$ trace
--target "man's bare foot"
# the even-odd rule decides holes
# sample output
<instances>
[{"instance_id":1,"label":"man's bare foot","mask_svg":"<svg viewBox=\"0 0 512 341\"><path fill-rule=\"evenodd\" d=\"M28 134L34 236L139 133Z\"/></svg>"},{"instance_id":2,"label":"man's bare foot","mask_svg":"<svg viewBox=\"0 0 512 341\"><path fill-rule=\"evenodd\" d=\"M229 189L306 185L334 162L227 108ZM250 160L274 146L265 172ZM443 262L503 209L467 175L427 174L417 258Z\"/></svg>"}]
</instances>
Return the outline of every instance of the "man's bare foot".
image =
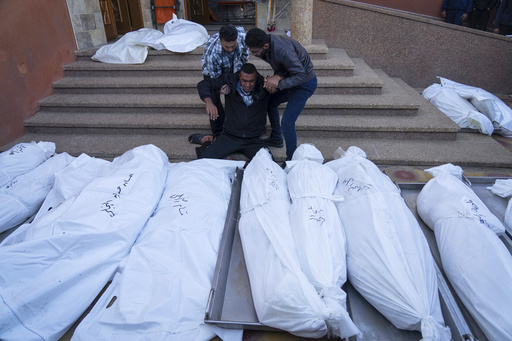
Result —
<instances>
[{"instance_id":1,"label":"man's bare foot","mask_svg":"<svg viewBox=\"0 0 512 341\"><path fill-rule=\"evenodd\" d=\"M206 135L200 140L200 144L203 144L207 142L213 142L214 138L212 135Z\"/></svg>"},{"instance_id":2,"label":"man's bare foot","mask_svg":"<svg viewBox=\"0 0 512 341\"><path fill-rule=\"evenodd\" d=\"M210 141L211 143L214 139L212 135L205 135L198 133L194 133L196 134L192 134L188 137L188 141L191 143L198 144L205 144L203 143Z\"/></svg>"}]
</instances>

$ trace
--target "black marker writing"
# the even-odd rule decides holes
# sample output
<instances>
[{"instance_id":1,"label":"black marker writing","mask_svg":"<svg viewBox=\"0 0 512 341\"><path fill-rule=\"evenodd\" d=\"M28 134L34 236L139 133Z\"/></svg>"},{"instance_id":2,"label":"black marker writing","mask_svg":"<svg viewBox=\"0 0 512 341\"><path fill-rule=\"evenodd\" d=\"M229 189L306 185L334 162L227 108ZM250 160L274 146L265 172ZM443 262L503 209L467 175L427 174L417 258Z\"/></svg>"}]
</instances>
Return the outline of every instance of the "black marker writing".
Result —
<instances>
[{"instance_id":1,"label":"black marker writing","mask_svg":"<svg viewBox=\"0 0 512 341\"><path fill-rule=\"evenodd\" d=\"M368 190L373 187L372 185L368 184L357 184L355 180L352 178L347 179L343 180L342 184L346 186L347 188L347 192L354 191L359 192L363 191Z\"/></svg>"},{"instance_id":2,"label":"black marker writing","mask_svg":"<svg viewBox=\"0 0 512 341\"><path fill-rule=\"evenodd\" d=\"M310 215L310 220L314 220L318 222L320 222L320 226L325 222L324 213L324 211L322 210L315 210L311 205L308 209L313 213L311 214Z\"/></svg>"}]
</instances>

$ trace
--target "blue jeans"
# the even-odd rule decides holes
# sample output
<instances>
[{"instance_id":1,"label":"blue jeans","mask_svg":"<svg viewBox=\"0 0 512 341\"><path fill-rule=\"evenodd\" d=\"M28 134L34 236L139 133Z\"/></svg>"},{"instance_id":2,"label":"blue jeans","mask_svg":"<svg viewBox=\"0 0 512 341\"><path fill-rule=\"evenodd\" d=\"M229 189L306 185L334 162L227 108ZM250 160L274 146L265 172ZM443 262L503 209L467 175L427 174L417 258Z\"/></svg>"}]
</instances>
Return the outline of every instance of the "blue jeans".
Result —
<instances>
[{"instance_id":1,"label":"blue jeans","mask_svg":"<svg viewBox=\"0 0 512 341\"><path fill-rule=\"evenodd\" d=\"M304 108L307 101L313 94L317 87L317 80L316 76L314 78L307 82L295 87L279 91L271 95L268 108L268 115L272 130L271 136L276 137L281 137L281 129L285 140L286 146L286 155L290 160L297 147L297 137L295 127L295 123ZM283 102L288 102L282 117L281 124L279 124L279 115L278 106Z\"/></svg>"}]
</instances>

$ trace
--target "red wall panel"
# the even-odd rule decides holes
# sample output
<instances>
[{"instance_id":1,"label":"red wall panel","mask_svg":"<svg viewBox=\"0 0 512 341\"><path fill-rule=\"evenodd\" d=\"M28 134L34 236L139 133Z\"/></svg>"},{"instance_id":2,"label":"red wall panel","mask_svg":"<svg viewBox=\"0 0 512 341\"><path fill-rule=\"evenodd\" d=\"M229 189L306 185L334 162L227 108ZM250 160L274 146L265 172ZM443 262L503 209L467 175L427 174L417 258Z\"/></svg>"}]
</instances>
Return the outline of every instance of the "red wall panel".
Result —
<instances>
[{"instance_id":1,"label":"red wall panel","mask_svg":"<svg viewBox=\"0 0 512 341\"><path fill-rule=\"evenodd\" d=\"M23 121L34 115L37 111L37 101L52 94L51 83L63 77L62 65L73 62L75 58L76 45L67 7L66 0L24 0L22 1L0 1L0 145L4 145L22 136L25 132Z\"/></svg>"}]
</instances>

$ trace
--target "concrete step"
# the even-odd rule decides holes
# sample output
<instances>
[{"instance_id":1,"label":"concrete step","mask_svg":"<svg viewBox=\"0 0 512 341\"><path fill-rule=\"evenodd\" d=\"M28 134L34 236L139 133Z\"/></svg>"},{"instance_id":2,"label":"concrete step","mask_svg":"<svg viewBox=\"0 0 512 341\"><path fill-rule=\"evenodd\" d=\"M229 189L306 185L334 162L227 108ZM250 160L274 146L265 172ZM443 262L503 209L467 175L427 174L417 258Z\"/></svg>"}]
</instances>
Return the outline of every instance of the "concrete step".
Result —
<instances>
[{"instance_id":1,"label":"concrete step","mask_svg":"<svg viewBox=\"0 0 512 341\"><path fill-rule=\"evenodd\" d=\"M113 64L97 62L92 60L81 60L63 66L66 77L115 77L119 76L124 77L159 77L166 75L178 77L197 76L202 76L200 58L192 60L147 60L142 64ZM330 49L325 60L314 60L315 71L318 76L352 76L355 66L352 60L343 49ZM248 61L254 64L263 75L270 74L274 74L269 64L251 55Z\"/></svg>"},{"instance_id":2,"label":"concrete step","mask_svg":"<svg viewBox=\"0 0 512 341\"><path fill-rule=\"evenodd\" d=\"M383 138L429 140L455 140L459 127L446 116L406 84L398 80L392 79L379 69L374 72L384 84L381 96L350 96L314 95L308 102L296 125L297 130L300 134L308 137L355 138ZM203 104L196 95L68 95L56 95L40 102L42 111L25 123L29 132L54 134L87 132L96 134L105 133L129 134L131 132L139 134L173 134L177 132L188 134L198 130L208 131L208 122ZM413 111L415 115L397 115L399 111Z\"/></svg>"},{"instance_id":3,"label":"concrete step","mask_svg":"<svg viewBox=\"0 0 512 341\"><path fill-rule=\"evenodd\" d=\"M156 50L152 48L148 48L148 55L146 61L156 60L165 61L181 61L185 60L190 61L199 61L204 51L204 45L198 47L192 51L185 53L179 53L166 50ZM319 60L326 59L329 49L323 39L313 39L311 45L305 47L308 53L313 60ZM89 61L91 58L101 46L75 51L77 57L77 61ZM209 34L212 35L217 32L214 32Z\"/></svg>"},{"instance_id":4,"label":"concrete step","mask_svg":"<svg viewBox=\"0 0 512 341\"><path fill-rule=\"evenodd\" d=\"M32 133L59 134L83 133L100 134L161 134L172 135L177 133L190 134L199 131L208 132L209 122L203 106L197 113L178 113L168 114L140 112L136 113L110 113L106 112L90 113L58 112L40 112L25 122L26 129ZM300 115L296 123L296 128L299 135L308 137L353 138L381 138L431 140L454 140L459 130L458 126L439 124L435 117L436 111L426 106L421 108L421 114L416 117L402 117L398 116L380 117L367 117L359 115L342 116L338 115Z\"/></svg>"},{"instance_id":5,"label":"concrete step","mask_svg":"<svg viewBox=\"0 0 512 341\"><path fill-rule=\"evenodd\" d=\"M173 94L167 94L132 94L128 93L116 94L57 94L39 101L40 111L65 112L85 112L138 113L142 112L149 113L202 113L204 104L196 94ZM404 116L416 115L421 105L426 102L423 98L411 89L400 85L381 71L372 72L371 77L377 86L382 86L380 95L324 95L316 93L308 100L303 114L334 115L382 115L389 116L393 115ZM321 77L320 82L327 91L341 78L331 77ZM181 86L192 86L198 78L192 80L186 80L182 77L174 77L174 81ZM368 66L361 61L356 60L354 65L358 65L361 70ZM151 84L152 78L144 79L145 84ZM112 80L104 80L110 84L114 84ZM160 82L166 82L166 80L159 77ZM81 82L86 82L84 77Z\"/></svg>"},{"instance_id":6,"label":"concrete step","mask_svg":"<svg viewBox=\"0 0 512 341\"><path fill-rule=\"evenodd\" d=\"M202 80L202 75L197 76L181 77L72 77L66 77L53 83L53 89L56 94L197 94L197 83ZM319 77L316 94L347 95L378 95L382 93L383 82L375 72L361 59L354 59L355 70L352 76L340 77Z\"/></svg>"},{"instance_id":7,"label":"concrete step","mask_svg":"<svg viewBox=\"0 0 512 341\"><path fill-rule=\"evenodd\" d=\"M368 158L378 165L412 165L429 167L450 162L459 166L509 168L512 163L512 154L502 146L490 137L481 134L467 133L458 133L455 141L430 141L381 139L341 138L336 139L317 137L307 137L299 135L299 143L312 143L321 151L326 160L331 160L336 148L341 147L345 150L350 146L358 146L366 152ZM77 156L83 153L100 158L111 159L120 155L130 149L141 145L150 144L156 145L166 153L171 161L188 161L196 158L195 151L196 145L188 143L186 135L179 134L171 135L154 135L132 134L127 135L107 134L61 134L49 136L44 134L34 134L30 133L15 141L1 148L6 150L16 143L35 141L51 141L55 143L57 152L65 152ZM283 161L285 157L285 149L270 148L277 162ZM243 159L242 155L235 155L235 159Z\"/></svg>"},{"instance_id":8,"label":"concrete step","mask_svg":"<svg viewBox=\"0 0 512 341\"><path fill-rule=\"evenodd\" d=\"M39 107L41 111L87 112L91 113L98 112L125 113L164 113L168 114L187 113L201 113L204 109L204 104L197 95L155 94L86 95L66 94L57 94L39 101ZM350 115L384 115L388 116L399 115L407 116L416 115L420 105L420 100L418 96L383 95L379 96L367 95L341 96L329 95L318 95L314 94L308 101L302 114L333 115L331 114ZM284 104L280 107L284 108Z\"/></svg>"}]
</instances>

